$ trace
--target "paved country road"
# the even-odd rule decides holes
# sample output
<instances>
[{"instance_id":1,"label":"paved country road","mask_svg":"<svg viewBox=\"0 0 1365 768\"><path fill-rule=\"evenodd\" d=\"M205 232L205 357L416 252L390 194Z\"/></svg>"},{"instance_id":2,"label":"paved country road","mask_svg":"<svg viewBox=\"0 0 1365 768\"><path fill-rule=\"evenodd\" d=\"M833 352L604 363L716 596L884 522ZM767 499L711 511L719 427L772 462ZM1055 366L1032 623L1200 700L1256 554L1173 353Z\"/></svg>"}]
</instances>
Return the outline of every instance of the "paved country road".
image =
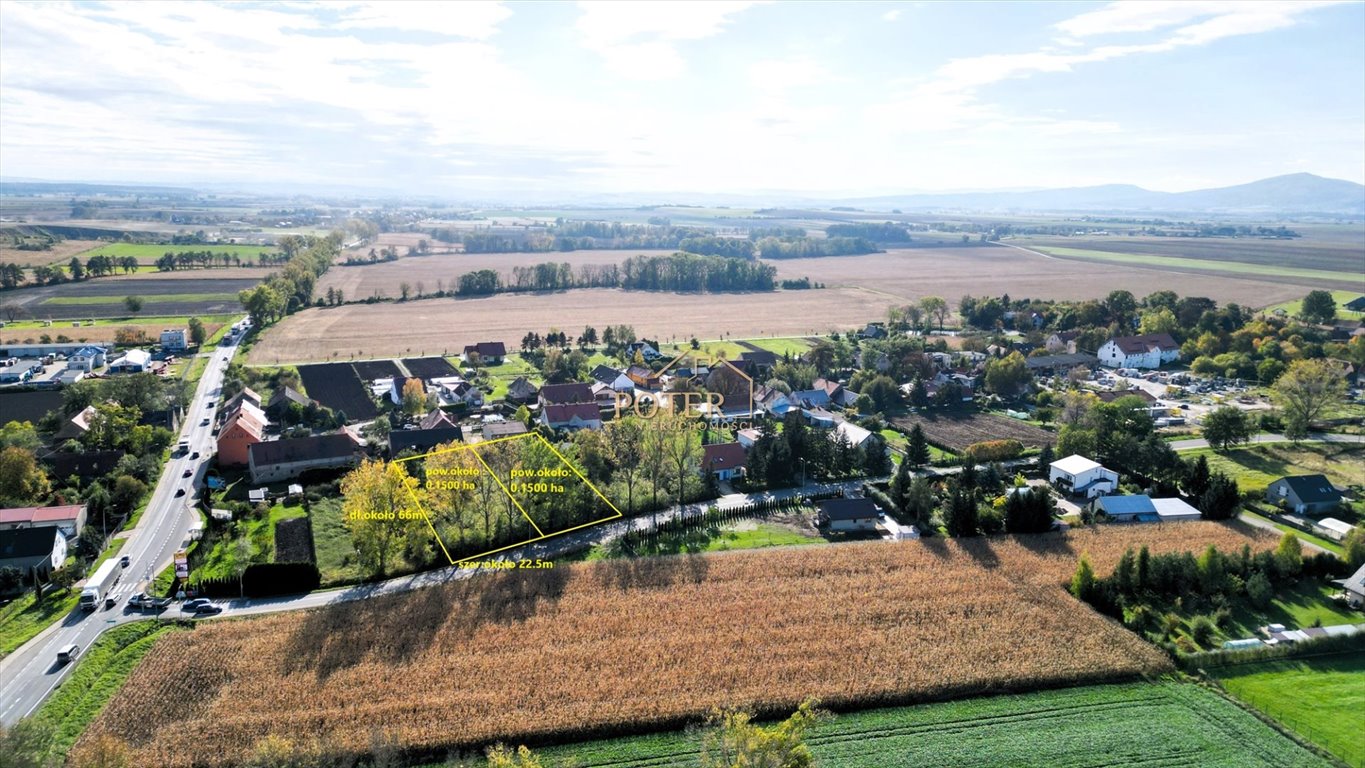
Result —
<instances>
[{"instance_id":1,"label":"paved country road","mask_svg":"<svg viewBox=\"0 0 1365 768\"><path fill-rule=\"evenodd\" d=\"M1300 442L1317 442L1354 444L1365 444L1365 435L1360 435L1325 433L1311 433L1308 437ZM1211 447L1205 439L1190 439L1174 441L1168 443L1173 450L1180 451ZM1265 433L1252 436L1249 443L1256 444L1290 442L1289 438L1281 434Z\"/></svg>"},{"instance_id":2,"label":"paved country road","mask_svg":"<svg viewBox=\"0 0 1365 768\"><path fill-rule=\"evenodd\" d=\"M32 713L75 665L56 665L57 650L75 642L84 653L100 633L114 625L141 618L136 614L125 613L126 600L142 582L149 581L172 561L173 555L187 537L190 526L199 520L191 505L203 478L205 464L215 451L211 425L201 426L202 421L214 413L208 402L217 404L229 359L236 351L240 338L208 349L209 361L186 411L180 439L189 441L189 451L168 461L137 527L128 536L119 554L130 556L130 564L110 593L119 600L115 607L87 612L79 608L0 661L0 723L9 724ZM175 497L176 489L187 489L186 496ZM187 468L192 473L190 478L182 477Z\"/></svg>"}]
</instances>

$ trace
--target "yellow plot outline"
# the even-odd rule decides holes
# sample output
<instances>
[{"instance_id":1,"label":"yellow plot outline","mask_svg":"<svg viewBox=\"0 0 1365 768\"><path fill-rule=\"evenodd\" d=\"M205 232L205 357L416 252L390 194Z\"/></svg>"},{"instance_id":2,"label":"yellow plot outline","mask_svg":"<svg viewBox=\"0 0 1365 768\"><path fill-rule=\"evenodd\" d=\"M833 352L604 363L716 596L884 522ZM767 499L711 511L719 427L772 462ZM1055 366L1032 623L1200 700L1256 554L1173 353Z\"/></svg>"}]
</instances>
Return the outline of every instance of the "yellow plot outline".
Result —
<instances>
[{"instance_id":1,"label":"yellow plot outline","mask_svg":"<svg viewBox=\"0 0 1365 768\"><path fill-rule=\"evenodd\" d=\"M516 435L433 451L418 456L396 459L391 463L400 463L439 454L463 451L471 451L498 486L523 515L540 536L456 560L453 559L411 485L406 486L415 506L422 514L429 528L451 565L481 558L504 551L624 517L623 513L551 443L538 433L532 432L520 435ZM555 532L545 534L491 469L479 452L480 448L497 443L532 438L538 439L598 497L613 511L614 515Z\"/></svg>"}]
</instances>

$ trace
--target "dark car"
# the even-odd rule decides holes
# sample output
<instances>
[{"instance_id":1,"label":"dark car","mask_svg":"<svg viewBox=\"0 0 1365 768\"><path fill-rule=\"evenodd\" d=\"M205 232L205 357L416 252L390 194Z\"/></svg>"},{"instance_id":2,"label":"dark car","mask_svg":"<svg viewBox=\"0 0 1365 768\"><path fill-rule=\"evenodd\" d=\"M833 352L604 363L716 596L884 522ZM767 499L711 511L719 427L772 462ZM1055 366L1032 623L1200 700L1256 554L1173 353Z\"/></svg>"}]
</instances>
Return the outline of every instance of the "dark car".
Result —
<instances>
[{"instance_id":1,"label":"dark car","mask_svg":"<svg viewBox=\"0 0 1365 768\"><path fill-rule=\"evenodd\" d=\"M196 616L216 615L222 612L223 608L221 606L214 604L205 604L194 610Z\"/></svg>"},{"instance_id":2,"label":"dark car","mask_svg":"<svg viewBox=\"0 0 1365 768\"><path fill-rule=\"evenodd\" d=\"M186 468L182 474L182 477L187 478L192 476L193 472L193 468Z\"/></svg>"},{"instance_id":3,"label":"dark car","mask_svg":"<svg viewBox=\"0 0 1365 768\"><path fill-rule=\"evenodd\" d=\"M186 495L186 491L183 487L176 490L174 495L178 498Z\"/></svg>"},{"instance_id":4,"label":"dark car","mask_svg":"<svg viewBox=\"0 0 1365 768\"><path fill-rule=\"evenodd\" d=\"M186 601L181 607L182 610L187 611L197 611L201 606L212 605L212 601L206 598L195 598Z\"/></svg>"},{"instance_id":5,"label":"dark car","mask_svg":"<svg viewBox=\"0 0 1365 768\"><path fill-rule=\"evenodd\" d=\"M120 559L120 563L121 567L125 568L129 567L131 560L130 555L123 555Z\"/></svg>"},{"instance_id":6,"label":"dark car","mask_svg":"<svg viewBox=\"0 0 1365 768\"><path fill-rule=\"evenodd\" d=\"M200 453L196 451L190 455L191 460L194 460L199 458L200 457Z\"/></svg>"}]
</instances>

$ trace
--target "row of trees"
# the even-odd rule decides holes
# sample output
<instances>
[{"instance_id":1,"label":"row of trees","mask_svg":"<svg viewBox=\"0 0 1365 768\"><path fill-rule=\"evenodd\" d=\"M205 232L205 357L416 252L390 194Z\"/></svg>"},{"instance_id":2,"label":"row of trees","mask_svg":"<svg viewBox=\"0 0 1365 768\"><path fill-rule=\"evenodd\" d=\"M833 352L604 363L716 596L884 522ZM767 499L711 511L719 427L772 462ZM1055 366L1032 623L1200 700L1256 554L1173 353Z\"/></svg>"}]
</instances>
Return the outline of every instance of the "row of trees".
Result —
<instances>
[{"instance_id":1,"label":"row of trees","mask_svg":"<svg viewBox=\"0 0 1365 768\"><path fill-rule=\"evenodd\" d=\"M281 239L280 247L289 258L283 270L272 274L260 285L239 292L239 300L257 327L261 327L299 309L310 305L314 288L319 277L327 271L340 248L343 236L341 232L335 231L324 237L291 237Z\"/></svg>"},{"instance_id":2,"label":"row of trees","mask_svg":"<svg viewBox=\"0 0 1365 768\"><path fill-rule=\"evenodd\" d=\"M200 268L207 269L218 265L222 268L246 266L277 266L287 263L290 257L286 252L248 254L244 257L239 254L227 252L216 252L207 249L196 251L166 252L156 260L155 265L159 271L170 271Z\"/></svg>"},{"instance_id":3,"label":"row of trees","mask_svg":"<svg viewBox=\"0 0 1365 768\"><path fill-rule=\"evenodd\" d=\"M506 291L536 291L599 287L617 287L629 290L658 290L690 292L768 291L774 289L776 268L747 260L680 252L667 256L635 256L618 265L582 265L577 275L568 263L547 262L527 267L514 267L510 283L497 270L485 269L464 273L457 279L455 294L461 296L489 295Z\"/></svg>"},{"instance_id":4,"label":"row of trees","mask_svg":"<svg viewBox=\"0 0 1365 768\"><path fill-rule=\"evenodd\" d=\"M873 434L860 446L854 447L842 432L808 426L799 411L794 409L784 416L780 432L772 421L765 422L755 443L748 453L747 476L750 482L767 487L785 487L811 480L823 480L865 475L879 478L890 473L891 465L884 439L878 434Z\"/></svg>"}]
</instances>

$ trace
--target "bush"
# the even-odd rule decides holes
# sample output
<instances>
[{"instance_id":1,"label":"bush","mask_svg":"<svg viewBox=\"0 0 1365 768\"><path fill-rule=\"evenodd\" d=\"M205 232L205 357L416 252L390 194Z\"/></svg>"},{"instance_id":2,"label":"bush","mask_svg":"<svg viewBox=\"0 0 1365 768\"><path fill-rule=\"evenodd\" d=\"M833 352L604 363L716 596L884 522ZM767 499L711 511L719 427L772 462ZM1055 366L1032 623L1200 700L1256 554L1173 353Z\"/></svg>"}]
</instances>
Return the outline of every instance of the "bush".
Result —
<instances>
[{"instance_id":1,"label":"bush","mask_svg":"<svg viewBox=\"0 0 1365 768\"><path fill-rule=\"evenodd\" d=\"M1018 457L1024 450L1021 441L1011 439L978 442L968 446L963 453L964 458L975 463L980 463L1010 460Z\"/></svg>"},{"instance_id":2,"label":"bush","mask_svg":"<svg viewBox=\"0 0 1365 768\"><path fill-rule=\"evenodd\" d=\"M1264 609L1270 604L1274 593L1273 588L1269 580L1263 573L1257 572L1246 581L1246 589L1249 600L1256 609Z\"/></svg>"},{"instance_id":3,"label":"bush","mask_svg":"<svg viewBox=\"0 0 1365 768\"><path fill-rule=\"evenodd\" d=\"M1201 646L1207 647L1218 630L1213 620L1206 616L1198 616L1193 619L1190 628L1190 635L1193 640Z\"/></svg>"}]
</instances>

